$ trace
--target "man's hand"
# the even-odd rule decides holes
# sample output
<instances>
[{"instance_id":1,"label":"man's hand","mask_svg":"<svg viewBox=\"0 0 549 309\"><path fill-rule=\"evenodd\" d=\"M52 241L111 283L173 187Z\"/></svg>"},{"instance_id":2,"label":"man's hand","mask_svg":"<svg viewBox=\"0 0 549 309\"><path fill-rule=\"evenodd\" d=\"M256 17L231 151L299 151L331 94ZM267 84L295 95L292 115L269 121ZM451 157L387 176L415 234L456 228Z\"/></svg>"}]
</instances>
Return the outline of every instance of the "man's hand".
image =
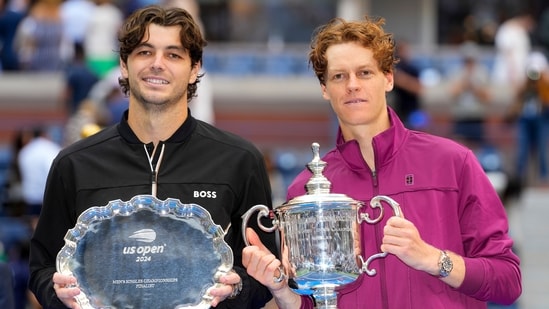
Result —
<instances>
[{"instance_id":1,"label":"man's hand","mask_svg":"<svg viewBox=\"0 0 549 309\"><path fill-rule=\"evenodd\" d=\"M67 308L76 309L81 309L81 308L74 297L80 294L80 290L77 286L77 282L75 277L70 275L64 275L56 271L53 276L54 289L57 296L63 303Z\"/></svg>"},{"instance_id":2,"label":"man's hand","mask_svg":"<svg viewBox=\"0 0 549 309\"><path fill-rule=\"evenodd\" d=\"M433 275L438 274L438 258L440 254L439 250L423 241L417 229L413 223L401 217L394 216L389 218L384 228L384 235L381 247L381 251L393 254L399 258L402 262L415 269L425 271Z\"/></svg>"},{"instance_id":3,"label":"man's hand","mask_svg":"<svg viewBox=\"0 0 549 309\"><path fill-rule=\"evenodd\" d=\"M247 273L269 289L274 298L277 306L281 309L295 309L300 308L301 302L300 296L292 291L288 284L287 278L281 272L282 268L282 264L263 244L260 240L258 235L250 228L246 228L246 236L251 246L244 247L242 261L247 270ZM284 278L284 280L276 280L280 278Z\"/></svg>"},{"instance_id":4,"label":"man's hand","mask_svg":"<svg viewBox=\"0 0 549 309\"><path fill-rule=\"evenodd\" d=\"M420 270L435 276L439 276L439 269L438 262L440 258L440 250L446 250L452 261L454 266L450 276L440 279L454 288L458 288L463 282L465 275L465 263L463 257L453 252L449 251L445 248L439 249L425 242L421 237L418 230L412 222L400 217L393 216L389 218L384 228L384 235L381 247L381 250L395 255L403 262L407 265L415 269Z\"/></svg>"},{"instance_id":5,"label":"man's hand","mask_svg":"<svg viewBox=\"0 0 549 309\"><path fill-rule=\"evenodd\" d=\"M230 271L229 273L225 275L220 277L219 282L222 284L214 288L210 289L209 293L214 297L211 304L212 307L216 307L219 303L228 298L232 295L236 287L242 280L238 274L234 271Z\"/></svg>"},{"instance_id":6,"label":"man's hand","mask_svg":"<svg viewBox=\"0 0 549 309\"><path fill-rule=\"evenodd\" d=\"M272 291L276 291L288 285L286 279L279 282L273 278L280 278L283 274L280 273L281 269L281 261L265 247L258 236L252 228L246 228L246 237L251 245L244 248L242 261L244 266L247 270L246 272Z\"/></svg>"}]
</instances>

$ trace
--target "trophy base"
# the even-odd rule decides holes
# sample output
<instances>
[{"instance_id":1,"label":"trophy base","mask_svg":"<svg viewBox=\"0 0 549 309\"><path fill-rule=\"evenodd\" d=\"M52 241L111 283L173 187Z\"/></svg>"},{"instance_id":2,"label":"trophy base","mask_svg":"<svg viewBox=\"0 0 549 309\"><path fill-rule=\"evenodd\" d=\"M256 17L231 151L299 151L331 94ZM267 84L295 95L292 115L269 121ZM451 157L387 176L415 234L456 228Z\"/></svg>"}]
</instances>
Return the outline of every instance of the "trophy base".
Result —
<instances>
[{"instance_id":1,"label":"trophy base","mask_svg":"<svg viewBox=\"0 0 549 309\"><path fill-rule=\"evenodd\" d=\"M332 284L327 284L323 285L317 285L314 289L313 296L316 302L316 308L321 309L337 309L337 295L335 289L338 285Z\"/></svg>"}]
</instances>

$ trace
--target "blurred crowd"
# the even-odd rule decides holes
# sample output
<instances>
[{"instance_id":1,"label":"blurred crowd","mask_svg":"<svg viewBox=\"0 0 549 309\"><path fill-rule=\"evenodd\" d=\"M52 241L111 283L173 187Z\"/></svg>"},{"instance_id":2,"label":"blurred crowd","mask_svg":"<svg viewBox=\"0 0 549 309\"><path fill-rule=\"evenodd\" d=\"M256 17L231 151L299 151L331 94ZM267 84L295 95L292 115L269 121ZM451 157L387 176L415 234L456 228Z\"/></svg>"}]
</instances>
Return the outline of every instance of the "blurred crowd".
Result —
<instances>
[{"instance_id":1,"label":"blurred crowd","mask_svg":"<svg viewBox=\"0 0 549 309\"><path fill-rule=\"evenodd\" d=\"M102 127L118 122L128 103L118 84L117 32L124 18L136 8L158 1L152 0L133 0L122 3L112 0L0 0L0 73L27 72L62 72L64 79L63 101L67 114L67 120L60 139L53 136L48 128L39 124L31 128L23 128L14 136L5 187L6 194L0 206L0 266L9 265L13 278L11 284L15 290L14 309L39 308L26 290L28 243L35 220L40 210L41 198L49 166L57 153L63 147L95 132ZM549 141L549 7L539 14L534 14L530 11L521 11L500 23L490 40L466 31L455 49L457 62L438 79L433 77L429 68L423 65L413 50L413 41L397 36L397 48L400 59L395 75L395 88L389 101L409 128L427 130L431 118L424 103L436 93L437 101L444 101L451 116L451 136L475 150L481 163L504 199L519 193L524 185L549 186L547 149ZM197 102L190 102L192 116L215 124L211 81L206 73L198 89ZM516 144L510 163L506 162L507 156L490 137L488 125L495 122L513 133ZM266 152L266 158L272 174L275 205L283 202L285 191L279 174L284 167L277 166L278 160ZM200 21L200 7L197 2L188 0L158 0L169 6L180 6L186 8ZM11 308L2 306L2 291L0 291L0 308ZM493 42L486 53L486 41Z\"/></svg>"},{"instance_id":2,"label":"blurred crowd","mask_svg":"<svg viewBox=\"0 0 549 309\"><path fill-rule=\"evenodd\" d=\"M462 40L453 50L454 58L443 70L433 70L412 57L408 40L402 38L397 43L397 51L401 60L395 74L395 90L392 94L392 105L409 127L420 130L428 129L431 115L427 112L436 104L436 109L443 110L449 124L449 132L434 132L449 136L474 150L486 171L493 179L494 184L504 197L518 194L521 188L527 185L549 187L549 176L547 168L547 149L549 141L549 8L536 15L527 10L521 10L501 23L493 35L493 46L486 47L484 42L474 41L470 33L464 32ZM514 153L503 153L501 138L509 133L513 135L512 140L515 146L510 147Z\"/></svg>"}]
</instances>

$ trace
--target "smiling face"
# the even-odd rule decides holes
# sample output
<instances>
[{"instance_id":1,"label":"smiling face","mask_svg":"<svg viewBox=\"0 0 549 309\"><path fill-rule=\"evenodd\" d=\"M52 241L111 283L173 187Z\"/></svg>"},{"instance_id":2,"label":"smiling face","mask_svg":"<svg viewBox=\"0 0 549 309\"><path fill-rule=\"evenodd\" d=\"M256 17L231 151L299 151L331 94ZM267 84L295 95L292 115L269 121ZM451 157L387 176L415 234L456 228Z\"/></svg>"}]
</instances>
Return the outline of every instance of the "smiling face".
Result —
<instances>
[{"instance_id":1,"label":"smiling face","mask_svg":"<svg viewBox=\"0 0 549 309\"><path fill-rule=\"evenodd\" d=\"M130 86L130 105L134 102L140 104L145 110L164 111L176 105L184 104L186 109L187 99L187 86L195 82L200 68L199 62L193 67L188 51L182 45L180 41L180 26L171 26L165 27L154 24L150 24L146 33L137 47L129 55L127 63L121 62L121 73L123 78L127 78Z\"/></svg>"},{"instance_id":2,"label":"smiling face","mask_svg":"<svg viewBox=\"0 0 549 309\"><path fill-rule=\"evenodd\" d=\"M322 94L325 99L330 101L331 105L339 120L340 125L343 131L348 131L352 126L367 125L379 129L384 129L388 126L386 92L391 91L393 87L393 72L384 73L380 70L378 62L374 58L372 51L354 42L347 42L330 46L326 51L327 66L325 76L325 84L321 84Z\"/></svg>"}]
</instances>

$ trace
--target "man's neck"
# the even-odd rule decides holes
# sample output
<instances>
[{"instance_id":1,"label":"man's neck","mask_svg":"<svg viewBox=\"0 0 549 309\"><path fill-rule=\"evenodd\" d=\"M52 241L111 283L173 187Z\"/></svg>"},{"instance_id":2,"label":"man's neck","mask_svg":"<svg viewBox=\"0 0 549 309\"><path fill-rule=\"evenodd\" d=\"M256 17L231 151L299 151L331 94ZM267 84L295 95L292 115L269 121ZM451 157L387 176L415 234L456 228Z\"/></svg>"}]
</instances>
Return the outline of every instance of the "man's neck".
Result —
<instances>
[{"instance_id":1,"label":"man's neck","mask_svg":"<svg viewBox=\"0 0 549 309\"><path fill-rule=\"evenodd\" d=\"M390 125L388 118L384 118L376 123L364 125L344 127L341 127L342 133L345 141L356 140L359 144L362 156L366 163L370 167L371 171L376 169L374 151L372 143L374 137L384 131L388 129Z\"/></svg>"},{"instance_id":2,"label":"man's neck","mask_svg":"<svg viewBox=\"0 0 549 309\"><path fill-rule=\"evenodd\" d=\"M188 116L188 111L186 106L178 105L168 110L157 112L146 111L140 107L130 106L128 117L128 124L137 137L144 143L148 143L153 142L156 146L160 141L164 141L171 137L184 122Z\"/></svg>"}]
</instances>

